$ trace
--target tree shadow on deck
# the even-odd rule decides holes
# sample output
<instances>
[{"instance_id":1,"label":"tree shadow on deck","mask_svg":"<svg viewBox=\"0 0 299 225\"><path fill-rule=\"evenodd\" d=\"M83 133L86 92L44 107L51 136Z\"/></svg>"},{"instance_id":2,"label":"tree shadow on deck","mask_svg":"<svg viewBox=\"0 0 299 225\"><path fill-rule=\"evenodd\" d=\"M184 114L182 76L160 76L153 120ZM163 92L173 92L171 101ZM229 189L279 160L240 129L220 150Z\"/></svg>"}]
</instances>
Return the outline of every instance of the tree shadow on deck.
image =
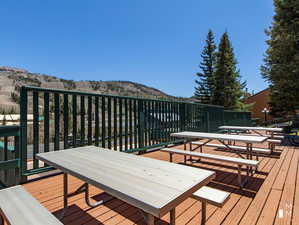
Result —
<instances>
[{"instance_id":1,"label":"tree shadow on deck","mask_svg":"<svg viewBox=\"0 0 299 225\"><path fill-rule=\"evenodd\" d=\"M265 178L263 178L255 177L256 174L265 176L269 174L266 172L261 171L257 171L253 177L252 176L248 176L248 180L247 182L241 190L238 183L237 168L237 167L210 162L201 160L200 163L204 164L203 165L195 164L190 164L178 163L180 164L192 167L215 171L216 173L216 178L207 185L228 192L237 194L251 198L254 198L256 194L262 185L265 180ZM224 171L220 169L218 169L206 167L204 165L216 166L236 170L230 172ZM244 167L242 170L242 180L247 178L246 177L246 171Z\"/></svg>"},{"instance_id":2,"label":"tree shadow on deck","mask_svg":"<svg viewBox=\"0 0 299 225\"><path fill-rule=\"evenodd\" d=\"M112 200L108 201L102 205L94 208L90 208L84 203L81 207L76 204L76 202L69 206L62 220L63 224L69 225L86 224L90 225L94 224L101 225L105 225L106 223L113 224L117 224L122 222L126 220L133 222L138 225L146 225L141 214L138 209L118 199L114 198ZM98 201L106 199L110 197L107 193L101 193L91 197L94 201ZM156 219L156 223L159 223L159 225L169 225L166 221ZM59 209L53 213L55 216L59 217L63 211L63 209Z\"/></svg>"}]
</instances>

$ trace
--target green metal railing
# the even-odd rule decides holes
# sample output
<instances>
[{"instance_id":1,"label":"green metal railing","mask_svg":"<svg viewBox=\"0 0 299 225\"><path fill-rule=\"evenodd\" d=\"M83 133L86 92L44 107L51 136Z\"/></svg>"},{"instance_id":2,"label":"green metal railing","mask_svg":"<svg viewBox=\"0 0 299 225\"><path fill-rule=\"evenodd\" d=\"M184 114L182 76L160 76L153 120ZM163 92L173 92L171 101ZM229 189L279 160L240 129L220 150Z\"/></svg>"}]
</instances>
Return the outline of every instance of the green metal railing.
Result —
<instances>
[{"instance_id":1,"label":"green metal railing","mask_svg":"<svg viewBox=\"0 0 299 225\"><path fill-rule=\"evenodd\" d=\"M73 91L56 90L34 87L22 87L20 92L21 134L21 159L22 175L26 176L46 171L51 169L49 166L40 164L35 155L40 152L56 151L86 145L95 145L114 150L129 152L138 152L155 147L164 146L168 144L178 142L174 138L170 137L170 133L186 130L193 131L199 131L216 132L219 125L234 125L237 123L244 125L250 123L250 114L248 113L225 111L223 107L184 102L146 99L141 98L106 95ZM31 158L33 163L30 169L26 162ZM27 115L33 115L33 119L29 121L30 116ZM234 118L237 121L229 121Z\"/></svg>"},{"instance_id":2,"label":"green metal railing","mask_svg":"<svg viewBox=\"0 0 299 225\"><path fill-rule=\"evenodd\" d=\"M252 123L251 114L247 112L238 112L234 111L224 110L224 123L225 125L240 126L248 126L252 125Z\"/></svg>"},{"instance_id":3,"label":"green metal railing","mask_svg":"<svg viewBox=\"0 0 299 225\"><path fill-rule=\"evenodd\" d=\"M20 126L7 126L1 125L0 128L0 183L1 187L6 187L14 185L20 183L20 144L19 140L20 132Z\"/></svg>"}]
</instances>

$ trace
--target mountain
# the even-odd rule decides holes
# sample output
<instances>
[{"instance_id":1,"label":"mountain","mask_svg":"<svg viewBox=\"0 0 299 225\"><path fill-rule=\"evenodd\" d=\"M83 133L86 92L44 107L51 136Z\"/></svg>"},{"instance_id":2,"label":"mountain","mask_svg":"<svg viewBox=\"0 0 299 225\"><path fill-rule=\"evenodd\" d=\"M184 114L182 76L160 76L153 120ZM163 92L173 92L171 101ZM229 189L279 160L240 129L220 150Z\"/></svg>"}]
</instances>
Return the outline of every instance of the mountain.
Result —
<instances>
[{"instance_id":1,"label":"mountain","mask_svg":"<svg viewBox=\"0 0 299 225\"><path fill-rule=\"evenodd\" d=\"M2 110L8 111L12 109L16 110L18 107L19 93L20 87L24 85L55 89L73 90L77 91L98 93L101 94L105 94L125 96L129 96L159 99L179 100L182 99L167 94L155 88L129 81L78 81L68 80L48 75L36 73L32 73L26 70L12 67L2 66L0 69L0 115Z\"/></svg>"}]
</instances>

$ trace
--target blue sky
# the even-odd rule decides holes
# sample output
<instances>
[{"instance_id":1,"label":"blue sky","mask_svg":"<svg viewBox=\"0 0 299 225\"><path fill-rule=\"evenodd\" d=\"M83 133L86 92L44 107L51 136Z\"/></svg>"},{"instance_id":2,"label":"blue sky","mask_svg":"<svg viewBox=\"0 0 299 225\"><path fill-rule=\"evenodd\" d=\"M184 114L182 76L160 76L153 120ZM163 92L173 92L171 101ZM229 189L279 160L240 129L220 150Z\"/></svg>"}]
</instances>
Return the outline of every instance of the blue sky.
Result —
<instances>
[{"instance_id":1,"label":"blue sky","mask_svg":"<svg viewBox=\"0 0 299 225\"><path fill-rule=\"evenodd\" d=\"M191 96L194 91L194 81L207 32L210 28L214 31L217 42L223 32L227 30L233 44L243 79L247 80L249 90L259 91L267 86L260 74L259 68L262 63L263 55L267 47L265 43L266 37L263 30L270 26L273 14L273 5L272 0L252 0L248 1L232 0L227 1L217 0L204 1L200 0L108 0L2 0L0 8L0 65L5 65L24 68L32 72L44 73L68 79L81 80L127 80L142 83L159 89L169 94L179 96Z\"/></svg>"}]
</instances>

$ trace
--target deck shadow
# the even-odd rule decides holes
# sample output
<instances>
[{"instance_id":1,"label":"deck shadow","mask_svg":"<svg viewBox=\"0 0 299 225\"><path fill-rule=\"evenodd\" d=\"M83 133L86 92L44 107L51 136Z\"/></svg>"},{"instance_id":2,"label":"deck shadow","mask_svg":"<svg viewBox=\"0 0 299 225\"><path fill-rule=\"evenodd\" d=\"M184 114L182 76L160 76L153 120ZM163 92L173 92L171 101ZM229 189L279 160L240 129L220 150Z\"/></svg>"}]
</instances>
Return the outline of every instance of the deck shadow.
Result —
<instances>
[{"instance_id":1,"label":"deck shadow","mask_svg":"<svg viewBox=\"0 0 299 225\"><path fill-rule=\"evenodd\" d=\"M101 224L99 220L95 219L97 218L92 216L88 213L91 210L96 210L97 208L99 209L103 206L107 207L109 205L114 205L115 201L117 201L116 199L112 199L112 200L106 202L101 206L99 206L95 208L86 207L82 208L77 205L76 202L77 200L71 204L69 204L64 216L61 220L64 224L73 224L73 223L77 224L78 222L76 221L80 221L84 223L94 222L96 224ZM91 196L91 201L95 200L96 201L104 200L110 198L110 197L107 193L103 192L101 192L101 193L94 196ZM53 213L55 216L59 218L59 217L63 211L62 207L61 209L57 210ZM108 211L107 209L107 213L110 209L110 207ZM86 203L83 204L86 205Z\"/></svg>"},{"instance_id":2,"label":"deck shadow","mask_svg":"<svg viewBox=\"0 0 299 225\"><path fill-rule=\"evenodd\" d=\"M253 198L260 188L265 180L265 178L261 178L249 176L248 179L247 183L245 185L242 190L240 190L239 185L237 181L237 169L236 167L232 167L228 166L231 168L235 168L236 172L229 172L218 169L213 168L213 169L208 168L201 165L188 164L184 164L182 165L204 169L211 170L216 172L216 177L212 182L211 180L211 185L218 185L218 189L221 189L225 191L232 192L240 193L240 194L248 197ZM244 168L242 171L242 179L246 179L246 172ZM224 180L223 178L229 176L231 178L229 182L225 181ZM256 174L260 173L261 174L269 174L267 173L258 171ZM219 163L215 165L219 166Z\"/></svg>"},{"instance_id":3,"label":"deck shadow","mask_svg":"<svg viewBox=\"0 0 299 225\"><path fill-rule=\"evenodd\" d=\"M70 225L74 223L74 221L79 224L82 222L86 221L86 223L89 222L87 223L93 222L94 224L98 224L105 225L92 216L87 213L86 211L75 204L73 204L69 206L64 217L61 219L59 220L64 224L68 224ZM63 209L59 209L53 213L58 219L59 217L63 211ZM69 219L72 218L71 220Z\"/></svg>"},{"instance_id":4,"label":"deck shadow","mask_svg":"<svg viewBox=\"0 0 299 225\"><path fill-rule=\"evenodd\" d=\"M146 225L146 224L141 213L141 211L139 211L139 209L121 200L117 199L120 203L117 207L113 207L113 205L111 204L106 204L105 206L111 210L109 211L112 211L116 213L115 217L121 215L123 218L123 220L127 219L137 225ZM161 225L168 225L169 223L161 219L155 218L156 222L154 223ZM95 197L94 195L93 199L98 200L96 195ZM98 222L97 225L99 222L98 220Z\"/></svg>"},{"instance_id":5,"label":"deck shadow","mask_svg":"<svg viewBox=\"0 0 299 225\"><path fill-rule=\"evenodd\" d=\"M100 206L93 208L88 207L84 209L75 204L76 202L68 207L64 217L61 221L65 224L70 224L68 225L77 224L86 224L84 223L93 224L104 225L106 221L111 219L115 219L114 217L121 215L123 220L127 219L133 222L137 225L146 225L141 214L137 208L118 199L114 198L113 199L103 204L103 206L107 208L106 210L100 209ZM106 193L103 192L97 195L91 196L92 201L99 201L111 197ZM156 223L159 223L159 225L169 225L166 221L160 219L156 219ZM57 217L63 212L63 209L60 209L52 213ZM101 210L101 212L95 216L90 215L89 212L92 211ZM104 216L108 213L111 214L111 211L115 212L115 215ZM105 218L103 221L100 219Z\"/></svg>"}]
</instances>

